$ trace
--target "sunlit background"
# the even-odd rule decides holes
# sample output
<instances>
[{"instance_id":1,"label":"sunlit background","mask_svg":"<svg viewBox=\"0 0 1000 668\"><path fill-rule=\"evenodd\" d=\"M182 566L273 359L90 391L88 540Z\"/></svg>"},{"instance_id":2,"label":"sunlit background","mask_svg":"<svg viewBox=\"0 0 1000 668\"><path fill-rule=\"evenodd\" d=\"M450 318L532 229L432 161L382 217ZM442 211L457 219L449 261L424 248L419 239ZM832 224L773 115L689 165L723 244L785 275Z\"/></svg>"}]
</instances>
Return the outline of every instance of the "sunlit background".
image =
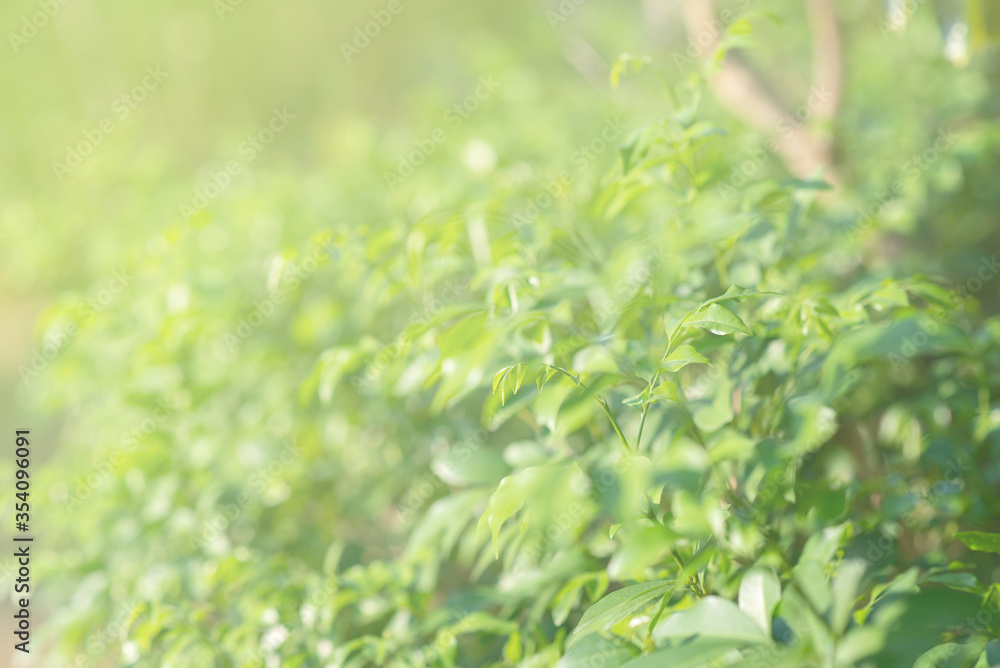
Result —
<instances>
[{"instance_id":1,"label":"sunlit background","mask_svg":"<svg viewBox=\"0 0 1000 668\"><path fill-rule=\"evenodd\" d=\"M635 127L669 111L663 80L682 88L706 65L704 49L691 49L682 3L671 0L515 0L499 3L416 0L269 3L233 0L130 3L113 0L18 1L0 7L0 406L5 429L32 428L36 598L32 662L9 665L63 666L82 654L94 666L118 665L121 636L106 631L132 602L167 589L239 598L239 589L212 589L222 570L246 563L251 548L279 571L299 555L317 569L329 555L329 541L296 525L335 524L349 563L400 553L401 538L382 533L373 521L426 465L408 469L407 429L434 429L447 422L402 398L389 403L420 425L383 424L362 405L302 399L316 389L315 360L335 341L352 340L375 355L431 303L451 268L415 260L428 247L448 248L449 235L406 236L429 219L506 217L567 169L575 199L585 199L620 158L617 148ZM852 248L836 253L840 275L902 276L920 272L962 285L999 246L1000 61L987 44L995 9L956 0L913 3L846 0L836 3L842 74L838 105L830 119L807 118L805 126L828 145L829 168L798 175L780 155L768 155L753 178L835 178L838 185L817 203L824 214L801 228L801 235L841 235L903 175L908 187L890 198ZM733 45L762 90L794 111L814 92L814 31L803 3L784 0L719 3L745 11L754 29ZM252 529L204 549L218 561L171 551L260 467L269 464L294 433L306 451L261 487L264 508ZM701 109L730 136L705 150L723 181L781 129L761 129L708 88ZM288 280L299 306L277 326L242 323ZM648 57L657 74L644 79L625 70L617 87L608 78L622 53ZM324 466L320 433L345 445L343 459ZM610 126L623 128L589 158L578 153ZM471 262L483 262L475 225L461 223L453 235L471 234ZM953 137L932 160L908 166L943 134ZM138 446L109 468L102 464L132 433ZM998 293L992 284L977 295L982 310L996 309ZM382 466L396 492L363 483ZM396 247L412 255L384 266L381 253ZM179 614L216 615L209 600ZM66 501L82 489L93 493L74 509ZM308 479L309 499L287 483ZM9 558L2 560L5 588L12 574ZM10 479L9 457L0 469Z\"/></svg>"}]
</instances>

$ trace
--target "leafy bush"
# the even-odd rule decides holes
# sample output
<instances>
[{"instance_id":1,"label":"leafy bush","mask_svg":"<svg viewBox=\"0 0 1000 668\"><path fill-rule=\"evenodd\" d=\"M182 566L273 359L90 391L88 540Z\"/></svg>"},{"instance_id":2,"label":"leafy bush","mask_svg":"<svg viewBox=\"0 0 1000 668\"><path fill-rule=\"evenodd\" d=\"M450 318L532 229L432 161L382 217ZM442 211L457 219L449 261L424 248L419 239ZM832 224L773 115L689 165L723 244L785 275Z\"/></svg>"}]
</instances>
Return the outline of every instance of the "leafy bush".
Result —
<instances>
[{"instance_id":1,"label":"leafy bush","mask_svg":"<svg viewBox=\"0 0 1000 668\"><path fill-rule=\"evenodd\" d=\"M617 73L667 114L637 122L635 113L576 119L591 132L545 174L510 166L488 187L466 175L421 201L419 176L399 186L410 207L375 224L315 221L332 206L323 192L278 179L235 192L207 213L171 228L131 256L127 304L88 319L86 293L68 294L46 317L46 328L80 327L73 343L40 378L45 402L67 414L66 439L78 445L40 473L64 522L45 567L50 589L66 591L62 625L70 649L93 661L122 638L121 665L444 666L991 666L1000 664L997 519L1000 515L1000 319L980 314L999 267L992 252L973 258L960 282L927 275L885 276L856 261L875 231L857 232L830 200L824 181L789 179L774 165L734 188L731 174L746 158L746 134L731 133L704 103L700 76L680 85L640 59L624 58ZM970 182L993 167L998 142L994 124L968 126L948 155ZM923 213L966 199L959 186L929 186ZM934 234L962 236L986 210L977 203L961 225ZM466 203L449 209L424 203L439 199ZM119 379L94 393L94 377ZM504 129L503 111L487 112Z\"/></svg>"}]
</instances>

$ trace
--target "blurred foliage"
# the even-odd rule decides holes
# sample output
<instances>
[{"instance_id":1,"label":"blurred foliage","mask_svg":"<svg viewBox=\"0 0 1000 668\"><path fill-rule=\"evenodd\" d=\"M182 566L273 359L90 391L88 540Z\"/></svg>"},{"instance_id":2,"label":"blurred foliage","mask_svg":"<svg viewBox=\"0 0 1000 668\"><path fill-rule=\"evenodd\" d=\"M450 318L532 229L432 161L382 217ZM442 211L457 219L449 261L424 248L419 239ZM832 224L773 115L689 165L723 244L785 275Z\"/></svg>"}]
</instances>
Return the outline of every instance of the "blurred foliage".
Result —
<instances>
[{"instance_id":1,"label":"blurred foliage","mask_svg":"<svg viewBox=\"0 0 1000 668\"><path fill-rule=\"evenodd\" d=\"M36 347L15 370L21 405L57 417L59 451L34 473L33 499L46 549L38 552L42 630L73 666L1000 666L1000 497L1000 320L997 316L998 166L996 16L990 3L837 3L844 45L844 102L832 129L841 185L791 178L762 135L736 124L707 91L703 66L679 67L673 56L689 45L675 15L664 31L646 29L638 3L462 5L440 1L406 4L348 64L342 44L387 5L353 6L178 3L151 7L75 0L0 67L0 76L19 96L2 102L4 182L0 276L9 300L50 300L35 329ZM772 0L729 24L730 43L793 98L808 96L809 29L802 3ZM169 75L61 181L53 167L157 64ZM250 158L243 144L267 127L278 108L295 117ZM17 27L36 7L5 6L3 24Z\"/></svg>"}]
</instances>

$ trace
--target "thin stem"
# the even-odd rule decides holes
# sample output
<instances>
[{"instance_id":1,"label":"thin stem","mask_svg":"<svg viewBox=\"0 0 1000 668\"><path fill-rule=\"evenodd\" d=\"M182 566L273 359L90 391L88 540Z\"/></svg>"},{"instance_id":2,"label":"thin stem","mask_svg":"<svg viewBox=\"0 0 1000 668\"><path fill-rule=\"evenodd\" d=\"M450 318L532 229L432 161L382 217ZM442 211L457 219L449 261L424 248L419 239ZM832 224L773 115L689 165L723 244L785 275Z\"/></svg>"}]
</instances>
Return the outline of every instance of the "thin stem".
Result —
<instances>
[{"instance_id":1,"label":"thin stem","mask_svg":"<svg viewBox=\"0 0 1000 668\"><path fill-rule=\"evenodd\" d=\"M601 395L593 395L600 405L609 419L616 433L627 452L632 453L632 449L623 433L621 428L613 414L605 398ZM580 382L580 385L589 391L589 388L588 388Z\"/></svg>"},{"instance_id":2,"label":"thin stem","mask_svg":"<svg viewBox=\"0 0 1000 668\"><path fill-rule=\"evenodd\" d=\"M574 374L564 368L549 364L541 364L568 377L577 386L592 394L607 416L626 451L632 454L632 449L627 440L621 428L613 414L606 400L602 395L594 394L592 390L584 383L580 379L579 374Z\"/></svg>"},{"instance_id":3,"label":"thin stem","mask_svg":"<svg viewBox=\"0 0 1000 668\"><path fill-rule=\"evenodd\" d=\"M646 499L648 508L647 509L647 517L656 524L660 526L664 526L662 521L659 519L653 506L651 498L647 494Z\"/></svg>"},{"instance_id":4,"label":"thin stem","mask_svg":"<svg viewBox=\"0 0 1000 668\"><path fill-rule=\"evenodd\" d=\"M668 341L667 346L652 380L649 384L647 390L647 398L649 393L654 389L659 378L660 372L660 368L669 354L672 344L672 336L668 336ZM636 443L636 453L640 448L643 431L649 408L649 404L644 402Z\"/></svg>"},{"instance_id":5,"label":"thin stem","mask_svg":"<svg viewBox=\"0 0 1000 668\"><path fill-rule=\"evenodd\" d=\"M640 445L644 427L648 411L648 404L645 404L643 407L638 433L636 441L636 449L638 452ZM654 376L654 383L656 379Z\"/></svg>"},{"instance_id":6,"label":"thin stem","mask_svg":"<svg viewBox=\"0 0 1000 668\"><path fill-rule=\"evenodd\" d=\"M697 581L697 574L689 576L686 573L686 567L675 548L671 550L671 555L678 566L679 570L679 578L684 579L689 588L699 597L704 597L705 593ZM696 552L692 559L699 554Z\"/></svg>"},{"instance_id":7,"label":"thin stem","mask_svg":"<svg viewBox=\"0 0 1000 668\"><path fill-rule=\"evenodd\" d=\"M656 613L651 618L648 628L648 633L651 633L668 605L676 589L677 585L675 584L661 600Z\"/></svg>"},{"instance_id":8,"label":"thin stem","mask_svg":"<svg viewBox=\"0 0 1000 668\"><path fill-rule=\"evenodd\" d=\"M729 285L727 270L720 251L713 246L712 249L714 258L714 262L718 275L720 284L724 289L728 289Z\"/></svg>"}]
</instances>

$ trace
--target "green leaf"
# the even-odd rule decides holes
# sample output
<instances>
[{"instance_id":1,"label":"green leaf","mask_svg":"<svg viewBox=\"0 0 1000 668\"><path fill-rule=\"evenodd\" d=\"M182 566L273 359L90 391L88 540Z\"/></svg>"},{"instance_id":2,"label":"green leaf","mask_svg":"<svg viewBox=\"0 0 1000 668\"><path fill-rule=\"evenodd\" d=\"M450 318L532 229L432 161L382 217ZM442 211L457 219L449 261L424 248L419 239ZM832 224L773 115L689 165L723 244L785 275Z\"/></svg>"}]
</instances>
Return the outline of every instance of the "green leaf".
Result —
<instances>
[{"instance_id":1,"label":"green leaf","mask_svg":"<svg viewBox=\"0 0 1000 668\"><path fill-rule=\"evenodd\" d=\"M565 584L552 600L552 615L553 623L560 626L565 622L573 608L579 604L583 589L587 584L599 577L598 573L590 572L575 576Z\"/></svg>"},{"instance_id":2,"label":"green leaf","mask_svg":"<svg viewBox=\"0 0 1000 668\"><path fill-rule=\"evenodd\" d=\"M501 398L501 406L506 405L506 385L507 379L513 372L514 378L514 395L518 392L527 372L528 365L519 363L515 365L506 367L497 372L494 376L493 381L493 393L496 393L498 387L499 387ZM541 391L541 386L536 377L536 383Z\"/></svg>"},{"instance_id":3,"label":"green leaf","mask_svg":"<svg viewBox=\"0 0 1000 668\"><path fill-rule=\"evenodd\" d=\"M659 580L626 587L609 594L589 608L584 614L573 634L579 636L595 631L606 630L657 598L663 595L674 582L667 580Z\"/></svg>"},{"instance_id":4,"label":"green leaf","mask_svg":"<svg viewBox=\"0 0 1000 668\"><path fill-rule=\"evenodd\" d=\"M812 561L803 561L796 565L792 572L792 577L797 588L810 604L810 608L818 612L825 617L829 612L833 604L833 593L825 571L825 565Z\"/></svg>"},{"instance_id":5,"label":"green leaf","mask_svg":"<svg viewBox=\"0 0 1000 668\"><path fill-rule=\"evenodd\" d=\"M642 152L642 147L646 133L646 127L635 129L620 147L620 151L623 167L623 175L627 175L635 165L634 158Z\"/></svg>"},{"instance_id":6,"label":"green leaf","mask_svg":"<svg viewBox=\"0 0 1000 668\"><path fill-rule=\"evenodd\" d=\"M923 582L932 582L945 585L955 590L978 594L985 594L985 588L979 581L974 574L962 572L948 572L930 575L922 579Z\"/></svg>"},{"instance_id":7,"label":"green leaf","mask_svg":"<svg viewBox=\"0 0 1000 668\"><path fill-rule=\"evenodd\" d=\"M835 651L835 666L856 666L861 659L877 654L885 644L885 638L886 634L884 630L870 626L860 626L852 629L839 639ZM801 664L796 664L793 668L797 668Z\"/></svg>"},{"instance_id":8,"label":"green leaf","mask_svg":"<svg viewBox=\"0 0 1000 668\"><path fill-rule=\"evenodd\" d=\"M438 337L438 347L452 355L458 352L467 350L480 342L488 319L488 314L484 312L478 312L466 317Z\"/></svg>"},{"instance_id":9,"label":"green leaf","mask_svg":"<svg viewBox=\"0 0 1000 668\"><path fill-rule=\"evenodd\" d=\"M696 638L696 639L658 650L647 655L625 664L623 668L692 668L704 666L712 659L723 656L735 648L746 645L743 641L724 638Z\"/></svg>"},{"instance_id":10,"label":"green leaf","mask_svg":"<svg viewBox=\"0 0 1000 668\"><path fill-rule=\"evenodd\" d=\"M477 611L469 614L455 624L450 627L453 632L457 634L473 633L477 634L508 635L517 633L518 625L514 622L502 619L481 611Z\"/></svg>"},{"instance_id":11,"label":"green leaf","mask_svg":"<svg viewBox=\"0 0 1000 668\"><path fill-rule=\"evenodd\" d=\"M764 633L770 636L773 613L781 596L781 587L779 579L773 569L760 567L755 567L748 570L744 575L739 588L738 600L739 608L759 626Z\"/></svg>"},{"instance_id":12,"label":"green leaf","mask_svg":"<svg viewBox=\"0 0 1000 668\"><path fill-rule=\"evenodd\" d=\"M657 626L653 634L657 640L674 639L682 639L694 636L723 639L758 644L771 642L755 621L742 612L736 604L726 599L716 596L707 596L690 608L673 613Z\"/></svg>"},{"instance_id":13,"label":"green leaf","mask_svg":"<svg viewBox=\"0 0 1000 668\"><path fill-rule=\"evenodd\" d=\"M986 664L990 668L1000 668L1000 640L994 639L988 643L983 654Z\"/></svg>"},{"instance_id":14,"label":"green leaf","mask_svg":"<svg viewBox=\"0 0 1000 668\"><path fill-rule=\"evenodd\" d=\"M523 654L522 639L520 631L513 631L510 635L503 652L505 661L512 664L521 661Z\"/></svg>"},{"instance_id":15,"label":"green leaf","mask_svg":"<svg viewBox=\"0 0 1000 668\"><path fill-rule=\"evenodd\" d=\"M880 651L878 665L894 666L899 665L911 666L919 657L937 644L942 633L957 628L969 617L974 617L981 608L982 597L946 589L919 591L915 593L903 592L886 595L877 605L865 625L886 630L884 647Z\"/></svg>"},{"instance_id":16,"label":"green leaf","mask_svg":"<svg viewBox=\"0 0 1000 668\"><path fill-rule=\"evenodd\" d=\"M518 364L515 371L516 377L514 392L516 394L519 390L525 375L527 371L526 365Z\"/></svg>"},{"instance_id":17,"label":"green leaf","mask_svg":"<svg viewBox=\"0 0 1000 668\"><path fill-rule=\"evenodd\" d=\"M971 30L972 44L976 49L980 49L992 42L1000 41L1000 10L996 7L996 3L983 0L969 0L967 16Z\"/></svg>"},{"instance_id":18,"label":"green leaf","mask_svg":"<svg viewBox=\"0 0 1000 668\"><path fill-rule=\"evenodd\" d=\"M974 649L966 645L955 643L946 643L932 648L919 657L912 668L966 668L971 660L975 658Z\"/></svg>"},{"instance_id":19,"label":"green leaf","mask_svg":"<svg viewBox=\"0 0 1000 668\"><path fill-rule=\"evenodd\" d=\"M734 313L714 302L705 309L701 310L690 316L684 323L685 325L694 326L706 329L714 334L721 335L740 333L751 334L744 322Z\"/></svg>"},{"instance_id":20,"label":"green leaf","mask_svg":"<svg viewBox=\"0 0 1000 668\"><path fill-rule=\"evenodd\" d=\"M751 288L747 288L736 285L731 285L723 295L708 300L702 303L699 309L723 301L729 301L742 302L752 298L764 295L777 295L780 293L770 292L763 292Z\"/></svg>"},{"instance_id":21,"label":"green leaf","mask_svg":"<svg viewBox=\"0 0 1000 668\"><path fill-rule=\"evenodd\" d=\"M955 536L973 550L1000 554L1000 534L981 532L959 532Z\"/></svg>"},{"instance_id":22,"label":"green leaf","mask_svg":"<svg viewBox=\"0 0 1000 668\"><path fill-rule=\"evenodd\" d=\"M679 401L680 397L680 392L678 386L672 381L668 379L661 379L657 387L652 390L651 397L664 398L673 401Z\"/></svg>"},{"instance_id":23,"label":"green leaf","mask_svg":"<svg viewBox=\"0 0 1000 668\"><path fill-rule=\"evenodd\" d=\"M821 532L813 535L807 540L800 557L799 563L813 562L825 568L832 560L848 527L847 523L827 528Z\"/></svg>"},{"instance_id":24,"label":"green leaf","mask_svg":"<svg viewBox=\"0 0 1000 668\"><path fill-rule=\"evenodd\" d=\"M634 656L623 646L616 643L612 640L599 635L589 635L573 645L559 661L555 664L555 668L591 668L595 666L606 666L610 668L614 666L622 666Z\"/></svg>"},{"instance_id":25,"label":"green leaf","mask_svg":"<svg viewBox=\"0 0 1000 668\"><path fill-rule=\"evenodd\" d=\"M501 369L495 374L493 379L492 386L492 391L495 393L499 384L505 380L506 376L515 367L509 366Z\"/></svg>"},{"instance_id":26,"label":"green leaf","mask_svg":"<svg viewBox=\"0 0 1000 668\"><path fill-rule=\"evenodd\" d=\"M922 276L918 275L913 283L907 286L907 289L919 295L929 302L929 303L944 309L951 309L955 307L955 298L945 289Z\"/></svg>"},{"instance_id":27,"label":"green leaf","mask_svg":"<svg viewBox=\"0 0 1000 668\"><path fill-rule=\"evenodd\" d=\"M860 591L862 579L865 573L866 561L859 559L846 559L840 564L831 586L832 597L831 626L835 633L841 634L846 628Z\"/></svg>"},{"instance_id":28,"label":"green leaf","mask_svg":"<svg viewBox=\"0 0 1000 668\"><path fill-rule=\"evenodd\" d=\"M660 366L661 369L669 372L673 372L678 370L689 364L696 363L711 364L711 360L700 354L692 345L684 344L679 346L673 351L668 356Z\"/></svg>"},{"instance_id":29,"label":"green leaf","mask_svg":"<svg viewBox=\"0 0 1000 668\"><path fill-rule=\"evenodd\" d=\"M623 400L622 404L635 408L640 411L644 409L646 404L649 403L649 394L648 387L636 395L632 397Z\"/></svg>"},{"instance_id":30,"label":"green leaf","mask_svg":"<svg viewBox=\"0 0 1000 668\"><path fill-rule=\"evenodd\" d=\"M497 489L491 497L486 511L481 518L479 524L480 530L485 523L490 529L496 558L499 558L498 544L499 532L505 522L522 508L525 502L524 490L516 482L513 476L507 476L501 480Z\"/></svg>"},{"instance_id":31,"label":"green leaf","mask_svg":"<svg viewBox=\"0 0 1000 668\"><path fill-rule=\"evenodd\" d=\"M681 489L674 492L671 502L673 519L670 525L672 529L684 535L694 537L704 537L712 534L712 525L706 514L701 498L689 491Z\"/></svg>"},{"instance_id":32,"label":"green leaf","mask_svg":"<svg viewBox=\"0 0 1000 668\"><path fill-rule=\"evenodd\" d=\"M714 433L735 418L729 393L719 392L712 403L701 406L695 410L692 416L699 429L707 433Z\"/></svg>"},{"instance_id":33,"label":"green leaf","mask_svg":"<svg viewBox=\"0 0 1000 668\"><path fill-rule=\"evenodd\" d=\"M742 18L733 23L728 30L729 34L736 35L748 35L753 33L753 27L749 20Z\"/></svg>"},{"instance_id":34,"label":"green leaf","mask_svg":"<svg viewBox=\"0 0 1000 668\"><path fill-rule=\"evenodd\" d=\"M895 320L887 326L875 325L866 325L838 335L826 359L822 373L824 392L832 396L838 396L850 390L856 384L850 370L864 362L881 359L896 365L916 356L935 356L948 353L968 353L971 348L968 337L963 331L953 325L943 321L936 323L926 331L927 323L920 319L910 316ZM905 345L907 341L920 341L924 344L911 350Z\"/></svg>"},{"instance_id":35,"label":"green leaf","mask_svg":"<svg viewBox=\"0 0 1000 668\"><path fill-rule=\"evenodd\" d=\"M611 69L609 74L609 78L612 88L617 88L621 75L627 73L630 69L635 73L651 62L651 58L647 56L637 56L627 53L622 53L616 60Z\"/></svg>"},{"instance_id":36,"label":"green leaf","mask_svg":"<svg viewBox=\"0 0 1000 668\"><path fill-rule=\"evenodd\" d=\"M541 392L545 385L552 376L559 373L548 365L543 365L536 376L535 381L538 391Z\"/></svg>"},{"instance_id":37,"label":"green leaf","mask_svg":"<svg viewBox=\"0 0 1000 668\"><path fill-rule=\"evenodd\" d=\"M608 563L607 572L612 579L621 580L641 577L647 568L654 567L663 561L673 541L662 526L648 524L637 529L630 526L619 534L616 542L618 547Z\"/></svg>"}]
</instances>

